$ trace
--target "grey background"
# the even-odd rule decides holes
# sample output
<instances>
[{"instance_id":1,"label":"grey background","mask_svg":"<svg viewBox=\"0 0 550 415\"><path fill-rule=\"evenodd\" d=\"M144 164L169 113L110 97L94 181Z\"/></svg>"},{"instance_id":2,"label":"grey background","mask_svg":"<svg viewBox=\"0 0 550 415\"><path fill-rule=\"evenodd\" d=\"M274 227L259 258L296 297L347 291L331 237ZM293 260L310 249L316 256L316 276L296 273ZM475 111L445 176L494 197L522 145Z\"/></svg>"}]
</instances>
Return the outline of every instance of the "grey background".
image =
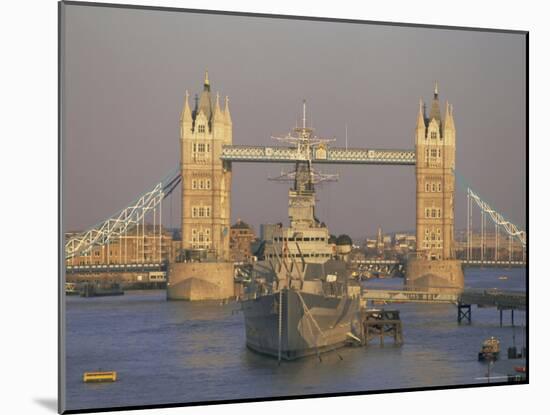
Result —
<instances>
[{"instance_id":1,"label":"grey background","mask_svg":"<svg viewBox=\"0 0 550 415\"><path fill-rule=\"evenodd\" d=\"M465 31L304 21L75 6L67 6L65 46L65 221L67 230L84 229L116 212L179 165L179 119L186 88L192 94L201 91L204 70L208 68L213 92L229 96L234 129L234 144L274 145L269 135L286 133L300 116L302 99L307 99L309 118L319 136L338 138L336 144L343 146L346 122L349 146L413 149L418 99L431 100L434 81L438 81L442 105L447 98L453 105L457 130L457 169L481 196L517 225L524 227L526 218L525 43L524 35ZM374 233L380 224L385 231L412 230L415 226L415 184L413 167L380 166L330 167L322 170L340 173L340 181L319 188L318 217L327 223L332 233L348 233L356 239ZM245 220L258 228L259 223L287 221L287 185L268 182L267 177L277 175L284 166L236 163L233 168L232 217ZM164 225L179 227L179 191L163 205ZM456 199L456 228L465 227L466 194L459 190Z\"/></svg>"}]
</instances>

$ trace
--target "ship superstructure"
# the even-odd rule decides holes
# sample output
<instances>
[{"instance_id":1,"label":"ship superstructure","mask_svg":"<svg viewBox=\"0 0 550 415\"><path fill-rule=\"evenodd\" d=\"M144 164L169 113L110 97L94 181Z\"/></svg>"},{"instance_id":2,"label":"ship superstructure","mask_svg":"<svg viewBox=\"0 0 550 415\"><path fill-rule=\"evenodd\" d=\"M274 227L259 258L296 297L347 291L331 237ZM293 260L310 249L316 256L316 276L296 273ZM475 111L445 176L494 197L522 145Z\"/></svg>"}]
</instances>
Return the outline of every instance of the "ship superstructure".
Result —
<instances>
[{"instance_id":1,"label":"ship superstructure","mask_svg":"<svg viewBox=\"0 0 550 415\"><path fill-rule=\"evenodd\" d=\"M291 180L293 185L289 192L289 227L279 226L271 232L269 240L265 241L265 259L255 265L255 276L249 287L248 297L242 302L245 321L247 346L254 351L288 360L337 349L345 344L357 318L360 305L360 286L349 277L345 262L335 259L334 245L329 242L329 230L315 217L315 183L326 180L334 180L335 176L322 175L311 168L311 151L319 151L326 141L313 136L313 130L306 127L304 102L302 127L294 129L295 136L289 135L280 139L292 144L299 155L293 172L283 174L277 180Z\"/></svg>"},{"instance_id":2,"label":"ship superstructure","mask_svg":"<svg viewBox=\"0 0 550 415\"><path fill-rule=\"evenodd\" d=\"M316 218L315 211L315 184L327 181L336 181L337 175L331 174L323 174L314 170L312 166L312 154L317 151L323 151L330 140L316 137L313 129L306 126L306 105L304 100L303 109L302 126L294 128L293 133L282 137L272 137L278 140L290 144L297 153L297 160L294 171L288 172L282 172L280 176L269 180L291 182L292 186L289 190L289 199L288 212L290 227L277 226L272 232L269 239L265 241L265 260L273 262L277 257L288 258L294 258L299 257L309 263L324 263L335 255L335 246L329 243L330 234L327 227Z\"/></svg>"}]
</instances>

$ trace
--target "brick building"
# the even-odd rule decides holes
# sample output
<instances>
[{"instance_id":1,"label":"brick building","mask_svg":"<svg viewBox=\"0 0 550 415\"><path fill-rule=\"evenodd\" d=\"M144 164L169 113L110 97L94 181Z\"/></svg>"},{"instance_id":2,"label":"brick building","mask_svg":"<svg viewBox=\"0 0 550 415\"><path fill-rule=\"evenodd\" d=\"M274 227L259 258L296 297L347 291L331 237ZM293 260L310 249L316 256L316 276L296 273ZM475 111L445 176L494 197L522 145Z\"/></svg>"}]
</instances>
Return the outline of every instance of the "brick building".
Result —
<instances>
[{"instance_id":1,"label":"brick building","mask_svg":"<svg viewBox=\"0 0 550 415\"><path fill-rule=\"evenodd\" d=\"M238 219L236 223L230 227L230 256L231 260L235 262L250 261L252 255L251 245L256 239L255 232L251 226L239 219Z\"/></svg>"}]
</instances>

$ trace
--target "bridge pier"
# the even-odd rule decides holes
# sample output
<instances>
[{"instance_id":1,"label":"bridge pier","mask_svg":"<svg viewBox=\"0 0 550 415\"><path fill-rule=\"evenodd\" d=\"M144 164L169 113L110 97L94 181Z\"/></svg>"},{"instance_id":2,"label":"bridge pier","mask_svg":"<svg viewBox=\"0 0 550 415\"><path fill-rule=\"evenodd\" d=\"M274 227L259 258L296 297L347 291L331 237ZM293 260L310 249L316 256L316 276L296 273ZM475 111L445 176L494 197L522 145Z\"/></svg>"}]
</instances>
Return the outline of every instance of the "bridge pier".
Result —
<instances>
[{"instance_id":1,"label":"bridge pier","mask_svg":"<svg viewBox=\"0 0 550 415\"><path fill-rule=\"evenodd\" d=\"M167 300L184 300L191 301L228 299L234 296L233 266L233 262L172 262L169 267L167 289Z\"/></svg>"},{"instance_id":2,"label":"bridge pier","mask_svg":"<svg viewBox=\"0 0 550 415\"><path fill-rule=\"evenodd\" d=\"M405 279L405 284L407 288L443 292L449 291L452 292L462 291L464 288L464 275L461 261L452 259L444 260L431 260L420 258L412 258L408 260Z\"/></svg>"}]
</instances>

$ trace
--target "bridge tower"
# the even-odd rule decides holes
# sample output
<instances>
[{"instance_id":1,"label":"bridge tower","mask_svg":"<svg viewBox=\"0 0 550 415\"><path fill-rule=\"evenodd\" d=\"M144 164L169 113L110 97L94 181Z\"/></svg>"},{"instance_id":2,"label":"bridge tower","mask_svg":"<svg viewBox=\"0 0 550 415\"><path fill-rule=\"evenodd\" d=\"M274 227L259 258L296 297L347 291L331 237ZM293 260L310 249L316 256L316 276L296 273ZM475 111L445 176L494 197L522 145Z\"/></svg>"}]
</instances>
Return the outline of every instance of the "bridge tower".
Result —
<instances>
[{"instance_id":1,"label":"bridge tower","mask_svg":"<svg viewBox=\"0 0 550 415\"><path fill-rule=\"evenodd\" d=\"M219 94L212 100L208 72L206 72L201 95L196 97L193 111L189 104L189 95L187 91L180 121L181 166L182 180L181 222L182 248L189 250L201 249L209 251L218 259L226 261L229 257L230 198L231 176L230 164L220 159L222 146L232 144L232 124L228 99L225 99L225 108L221 110Z\"/></svg>"},{"instance_id":2,"label":"bridge tower","mask_svg":"<svg viewBox=\"0 0 550 415\"><path fill-rule=\"evenodd\" d=\"M182 180L181 225L182 249L175 262L170 264L168 275L167 299L201 300L222 299L233 296L233 265L229 260L230 219L231 163L221 160L222 146L232 144L232 122L229 107L229 99L225 97L225 108L221 110L219 94L212 98L210 81L206 71L201 96L195 95L193 111L189 103L189 94L186 90L184 105L180 120L180 164Z\"/></svg>"},{"instance_id":3,"label":"bridge tower","mask_svg":"<svg viewBox=\"0 0 550 415\"><path fill-rule=\"evenodd\" d=\"M426 116L425 105L420 100L415 133L416 171L416 233L417 249L416 258L409 258L407 270L407 284L424 288L463 288L463 275L461 263L455 259L454 240L454 204L455 182L454 174L456 146L456 133L452 107L446 102L444 119L441 114L438 87L436 82L429 116Z\"/></svg>"}]
</instances>

